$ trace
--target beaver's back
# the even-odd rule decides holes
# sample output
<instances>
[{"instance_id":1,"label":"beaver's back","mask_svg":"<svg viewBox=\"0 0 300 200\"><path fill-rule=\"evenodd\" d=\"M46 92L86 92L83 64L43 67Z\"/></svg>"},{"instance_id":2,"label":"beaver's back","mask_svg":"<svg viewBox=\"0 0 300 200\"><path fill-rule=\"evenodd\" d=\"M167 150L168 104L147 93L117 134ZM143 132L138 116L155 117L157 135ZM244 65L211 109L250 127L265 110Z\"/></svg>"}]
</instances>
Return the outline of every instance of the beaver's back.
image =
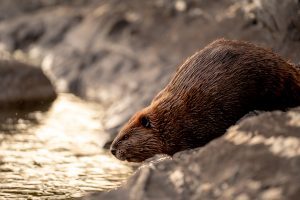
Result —
<instances>
[{"instance_id":1,"label":"beaver's back","mask_svg":"<svg viewBox=\"0 0 300 200\"><path fill-rule=\"evenodd\" d=\"M224 133L229 126L234 124L239 119L249 112L255 110L284 110L288 108L300 105L300 76L299 72L296 68L274 53L269 50L259 47L249 43L237 41L217 40L192 56L179 68L171 81L167 86L154 100L153 104L158 107L154 110L162 111L169 106L177 114L171 117L176 119L173 124L186 123L177 127L182 127L182 134L189 133L190 143L194 143L198 147L200 142L205 143L215 137ZM167 114L161 118L168 118ZM161 127L167 132L166 128Z\"/></svg>"},{"instance_id":2,"label":"beaver's back","mask_svg":"<svg viewBox=\"0 0 300 200\"><path fill-rule=\"evenodd\" d=\"M216 41L191 57L177 70L176 74L166 89L177 96L186 93L190 93L195 98L199 98L203 99L207 97L223 101L228 99L227 103L235 104L239 102L240 106L246 109L258 109L262 110L277 109L281 109L295 106L299 104L300 100L300 78L299 71L293 66L274 53L266 49L244 42L221 40Z\"/></svg>"}]
</instances>

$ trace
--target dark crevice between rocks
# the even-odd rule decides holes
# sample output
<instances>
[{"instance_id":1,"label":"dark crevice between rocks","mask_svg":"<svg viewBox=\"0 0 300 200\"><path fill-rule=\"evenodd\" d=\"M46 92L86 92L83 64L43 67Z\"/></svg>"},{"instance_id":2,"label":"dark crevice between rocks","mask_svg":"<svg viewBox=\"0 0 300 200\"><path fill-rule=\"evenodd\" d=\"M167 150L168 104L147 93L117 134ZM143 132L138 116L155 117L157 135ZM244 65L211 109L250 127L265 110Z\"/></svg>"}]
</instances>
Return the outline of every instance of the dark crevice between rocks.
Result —
<instances>
[{"instance_id":1,"label":"dark crevice between rocks","mask_svg":"<svg viewBox=\"0 0 300 200\"><path fill-rule=\"evenodd\" d=\"M108 33L108 35L113 37L114 36L119 35L130 23L125 19L120 19L118 20L114 23L113 24Z\"/></svg>"},{"instance_id":2,"label":"dark crevice between rocks","mask_svg":"<svg viewBox=\"0 0 300 200\"><path fill-rule=\"evenodd\" d=\"M27 24L24 22L25 23L16 24L16 26L15 30L11 33L11 37L15 39L14 45L12 46L13 50L22 49L24 49L33 43L37 42L43 35L45 32L45 28L42 22L38 22L33 24Z\"/></svg>"}]
</instances>

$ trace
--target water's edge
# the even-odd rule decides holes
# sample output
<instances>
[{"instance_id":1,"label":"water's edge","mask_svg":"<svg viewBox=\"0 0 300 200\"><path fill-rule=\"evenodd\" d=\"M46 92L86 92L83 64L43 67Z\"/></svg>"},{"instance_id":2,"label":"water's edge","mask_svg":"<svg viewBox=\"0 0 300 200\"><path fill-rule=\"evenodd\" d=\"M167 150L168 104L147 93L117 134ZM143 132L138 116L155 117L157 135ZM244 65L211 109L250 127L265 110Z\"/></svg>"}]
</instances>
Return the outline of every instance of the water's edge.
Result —
<instances>
[{"instance_id":1,"label":"water's edge","mask_svg":"<svg viewBox=\"0 0 300 200\"><path fill-rule=\"evenodd\" d=\"M1 112L0 139L0 198L35 199L62 199L78 197L82 196L88 192L95 191L105 191L119 186L132 172L132 167L127 163L120 162L114 158L105 150L101 149L106 137L101 126L100 119L102 114L100 105L89 103L81 100L69 94L61 94L48 111L44 112L35 112L27 114L22 114L14 112Z\"/></svg>"}]
</instances>

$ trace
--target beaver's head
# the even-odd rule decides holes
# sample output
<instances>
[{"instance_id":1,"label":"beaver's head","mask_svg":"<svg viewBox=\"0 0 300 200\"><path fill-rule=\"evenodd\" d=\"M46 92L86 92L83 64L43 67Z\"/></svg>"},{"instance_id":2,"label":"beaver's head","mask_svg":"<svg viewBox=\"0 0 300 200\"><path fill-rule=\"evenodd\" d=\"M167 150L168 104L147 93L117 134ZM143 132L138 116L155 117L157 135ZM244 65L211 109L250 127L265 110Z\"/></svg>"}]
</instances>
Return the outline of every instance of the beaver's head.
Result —
<instances>
[{"instance_id":1,"label":"beaver's head","mask_svg":"<svg viewBox=\"0 0 300 200\"><path fill-rule=\"evenodd\" d=\"M165 153L166 149L163 141L161 135L159 128L157 126L157 122L155 114L152 108L148 107L139 112L135 114L121 130L117 136L114 140L111 146L111 153L121 160L126 160L132 162L140 162L148 158L153 156L158 153Z\"/></svg>"},{"instance_id":2,"label":"beaver's head","mask_svg":"<svg viewBox=\"0 0 300 200\"><path fill-rule=\"evenodd\" d=\"M124 126L114 140L111 146L111 151L118 159L133 162L140 162L157 154L161 154L162 153L171 155L178 151L186 148L181 148L183 145L181 130L183 130L182 119L182 115L180 115L182 107L179 105L174 105L174 102L179 103L179 100L175 101L170 98L162 97L159 95L152 101L151 105L136 113Z\"/></svg>"}]
</instances>

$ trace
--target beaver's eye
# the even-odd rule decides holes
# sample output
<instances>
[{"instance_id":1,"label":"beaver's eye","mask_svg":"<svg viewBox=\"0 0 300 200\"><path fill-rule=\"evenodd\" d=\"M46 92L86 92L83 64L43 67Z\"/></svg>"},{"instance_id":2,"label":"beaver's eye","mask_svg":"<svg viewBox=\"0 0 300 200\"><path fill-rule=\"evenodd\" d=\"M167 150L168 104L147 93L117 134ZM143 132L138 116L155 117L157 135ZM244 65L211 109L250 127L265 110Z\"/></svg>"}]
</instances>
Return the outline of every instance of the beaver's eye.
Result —
<instances>
[{"instance_id":1,"label":"beaver's eye","mask_svg":"<svg viewBox=\"0 0 300 200\"><path fill-rule=\"evenodd\" d=\"M151 127L149 119L147 117L143 116L140 120L141 125L146 128L150 128Z\"/></svg>"},{"instance_id":2,"label":"beaver's eye","mask_svg":"<svg viewBox=\"0 0 300 200\"><path fill-rule=\"evenodd\" d=\"M127 140L129 137L129 135L127 133L125 136L124 134L123 140Z\"/></svg>"}]
</instances>

